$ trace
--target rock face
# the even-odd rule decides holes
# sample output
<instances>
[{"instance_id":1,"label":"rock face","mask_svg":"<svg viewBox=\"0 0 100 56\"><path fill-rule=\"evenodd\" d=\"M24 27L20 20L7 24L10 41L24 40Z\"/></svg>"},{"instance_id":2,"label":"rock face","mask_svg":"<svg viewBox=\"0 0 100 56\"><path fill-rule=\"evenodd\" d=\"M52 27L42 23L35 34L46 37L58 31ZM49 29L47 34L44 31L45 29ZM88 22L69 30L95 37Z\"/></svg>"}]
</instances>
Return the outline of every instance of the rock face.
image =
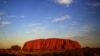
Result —
<instances>
[{"instance_id":1,"label":"rock face","mask_svg":"<svg viewBox=\"0 0 100 56\"><path fill-rule=\"evenodd\" d=\"M42 49L53 49L51 50L56 49L58 50L63 49L72 49L81 48L80 44L76 41L71 40L67 39L63 39L55 38L51 38L47 39L40 39L28 41L24 44L23 49L27 50L31 50L34 49L32 50L36 49L34 50L39 49L41 50Z\"/></svg>"}]
</instances>

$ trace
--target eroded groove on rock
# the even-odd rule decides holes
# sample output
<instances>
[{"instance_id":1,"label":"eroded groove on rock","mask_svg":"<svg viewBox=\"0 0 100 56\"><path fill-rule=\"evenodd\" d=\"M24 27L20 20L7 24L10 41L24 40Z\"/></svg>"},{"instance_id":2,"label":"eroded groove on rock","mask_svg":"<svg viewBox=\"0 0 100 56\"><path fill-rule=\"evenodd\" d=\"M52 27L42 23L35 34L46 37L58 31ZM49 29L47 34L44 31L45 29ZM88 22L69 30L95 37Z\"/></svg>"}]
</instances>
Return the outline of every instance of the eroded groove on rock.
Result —
<instances>
[{"instance_id":1,"label":"eroded groove on rock","mask_svg":"<svg viewBox=\"0 0 100 56\"><path fill-rule=\"evenodd\" d=\"M65 49L72 49L81 48L81 45L76 41L74 41L69 39L65 39L55 38L50 38L46 39L39 39L28 41L24 44L23 49L29 50L33 49L34 50L39 49L40 50L47 49L50 50L48 49L53 50L58 49L56 50Z\"/></svg>"}]
</instances>

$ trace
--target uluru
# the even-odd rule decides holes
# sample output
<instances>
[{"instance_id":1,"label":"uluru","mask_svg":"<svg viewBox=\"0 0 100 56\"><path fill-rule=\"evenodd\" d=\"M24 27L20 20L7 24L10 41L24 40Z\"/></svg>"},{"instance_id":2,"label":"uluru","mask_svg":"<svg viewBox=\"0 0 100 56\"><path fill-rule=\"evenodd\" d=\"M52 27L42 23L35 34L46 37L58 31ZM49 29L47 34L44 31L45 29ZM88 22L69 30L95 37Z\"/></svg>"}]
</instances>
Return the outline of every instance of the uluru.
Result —
<instances>
[{"instance_id":1,"label":"uluru","mask_svg":"<svg viewBox=\"0 0 100 56\"><path fill-rule=\"evenodd\" d=\"M77 49L81 48L81 45L76 41L68 39L54 38L50 38L46 39L40 39L32 40L25 42L25 43L23 47L24 50L43 50L44 49L49 50L53 50L58 49L56 50L66 49L64 50L69 49Z\"/></svg>"}]
</instances>

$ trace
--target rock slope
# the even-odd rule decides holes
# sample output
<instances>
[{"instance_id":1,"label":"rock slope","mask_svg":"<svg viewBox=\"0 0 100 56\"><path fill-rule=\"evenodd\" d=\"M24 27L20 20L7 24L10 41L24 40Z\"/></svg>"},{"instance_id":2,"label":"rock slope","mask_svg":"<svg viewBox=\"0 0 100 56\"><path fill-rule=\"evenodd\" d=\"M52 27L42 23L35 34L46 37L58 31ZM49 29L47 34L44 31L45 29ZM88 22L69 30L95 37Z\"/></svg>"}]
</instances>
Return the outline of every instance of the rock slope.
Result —
<instances>
[{"instance_id":1,"label":"rock slope","mask_svg":"<svg viewBox=\"0 0 100 56\"><path fill-rule=\"evenodd\" d=\"M50 38L46 39L38 39L25 42L24 47L23 45L23 49L29 50L33 50L31 49L35 50L39 49L37 50L41 49L39 50L44 49L52 49L53 50L58 49L56 50L65 49L72 49L81 48L81 45L76 41L71 40L67 39L63 39L55 38Z\"/></svg>"}]
</instances>

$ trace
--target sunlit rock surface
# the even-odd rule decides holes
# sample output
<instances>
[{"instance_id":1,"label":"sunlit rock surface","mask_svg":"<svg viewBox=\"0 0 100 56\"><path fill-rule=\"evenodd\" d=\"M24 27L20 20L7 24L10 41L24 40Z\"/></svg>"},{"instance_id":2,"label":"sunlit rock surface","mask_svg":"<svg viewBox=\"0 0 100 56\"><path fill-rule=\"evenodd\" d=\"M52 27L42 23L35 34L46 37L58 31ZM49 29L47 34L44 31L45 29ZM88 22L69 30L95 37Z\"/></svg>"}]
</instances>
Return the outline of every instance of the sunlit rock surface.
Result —
<instances>
[{"instance_id":1,"label":"sunlit rock surface","mask_svg":"<svg viewBox=\"0 0 100 56\"><path fill-rule=\"evenodd\" d=\"M23 45L23 49L29 50L33 50L31 49L36 50L36 49L40 50L44 49L49 50L49 49L52 50L58 49L56 50L65 49L72 49L81 48L81 45L76 41L68 39L52 38L47 38L49 39L40 39L32 40L25 42L24 47Z\"/></svg>"}]
</instances>

